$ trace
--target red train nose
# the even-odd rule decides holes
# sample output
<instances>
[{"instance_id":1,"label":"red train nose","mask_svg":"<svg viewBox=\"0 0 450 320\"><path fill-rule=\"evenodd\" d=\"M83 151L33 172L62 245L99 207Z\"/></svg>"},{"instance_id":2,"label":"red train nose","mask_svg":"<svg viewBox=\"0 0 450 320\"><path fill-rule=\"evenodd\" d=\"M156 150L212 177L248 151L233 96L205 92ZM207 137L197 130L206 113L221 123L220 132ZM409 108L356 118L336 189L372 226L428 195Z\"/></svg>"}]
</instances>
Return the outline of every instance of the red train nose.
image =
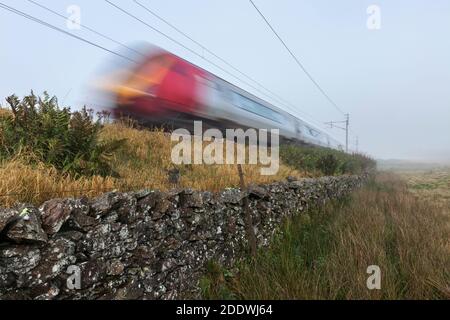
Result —
<instances>
[{"instance_id":1,"label":"red train nose","mask_svg":"<svg viewBox=\"0 0 450 320\"><path fill-rule=\"evenodd\" d=\"M135 116L147 118L158 118L164 116L165 110L164 103L160 101L160 100L153 96L140 96L129 99L126 103L118 103L117 107L114 110L114 114L116 117L125 116Z\"/></svg>"}]
</instances>

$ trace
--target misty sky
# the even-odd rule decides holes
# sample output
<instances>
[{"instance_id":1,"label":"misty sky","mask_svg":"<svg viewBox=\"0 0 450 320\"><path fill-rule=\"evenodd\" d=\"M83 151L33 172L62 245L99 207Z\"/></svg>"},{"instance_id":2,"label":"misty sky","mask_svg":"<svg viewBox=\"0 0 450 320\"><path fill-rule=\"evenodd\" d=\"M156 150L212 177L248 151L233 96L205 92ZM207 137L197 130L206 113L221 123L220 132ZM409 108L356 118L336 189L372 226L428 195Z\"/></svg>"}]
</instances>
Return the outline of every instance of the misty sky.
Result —
<instances>
[{"instance_id":1,"label":"misty sky","mask_svg":"<svg viewBox=\"0 0 450 320\"><path fill-rule=\"evenodd\" d=\"M405 158L417 160L450 161L450 0L381 0L377 1L351 0L334 1L330 0L289 1L255 0L255 2L307 69L340 107L351 114L352 144L355 134L359 136L361 150L379 158ZM213 51L297 107L299 116L306 112L319 123L342 119L342 115L327 101L299 68L274 36L247 0L139 0ZM1 99L13 93L23 96L33 89L37 92L47 91L59 97L60 101L75 108L88 103L90 98L87 84L111 56L107 53L6 11L0 8L0 95ZM35 0L66 16L67 6L75 4L81 8L81 22L121 42L128 43L146 41L162 47L230 81L267 100L271 100L212 66L205 61L120 12L102 0ZM82 29L74 31L67 29L65 21L24 0L0 1L113 50L118 50L117 45ZM131 0L111 0L201 54L201 49L144 11ZM368 30L366 9L371 5L378 5L381 10L381 30ZM330 130L332 134L343 141L341 130ZM221 63L207 54L208 59Z\"/></svg>"}]
</instances>

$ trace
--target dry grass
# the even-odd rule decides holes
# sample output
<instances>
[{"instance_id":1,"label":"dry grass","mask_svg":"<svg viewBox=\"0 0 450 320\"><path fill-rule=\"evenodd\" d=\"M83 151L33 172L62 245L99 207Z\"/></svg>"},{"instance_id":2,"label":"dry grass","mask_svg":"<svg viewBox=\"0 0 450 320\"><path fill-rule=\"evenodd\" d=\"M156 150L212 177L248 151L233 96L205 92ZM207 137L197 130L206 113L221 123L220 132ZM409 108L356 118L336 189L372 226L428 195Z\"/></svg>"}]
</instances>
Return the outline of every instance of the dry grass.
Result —
<instances>
[{"instance_id":1,"label":"dry grass","mask_svg":"<svg viewBox=\"0 0 450 320\"><path fill-rule=\"evenodd\" d=\"M25 202L39 204L48 199L57 197L82 196L93 197L105 192L114 190L127 191L147 188L152 189L167 190L175 187L168 182L168 170L174 167L171 163L171 157L172 143L168 135L160 131L138 130L125 123L114 123L106 126L101 133L101 139L126 139L126 144L112 157L112 167L119 174L119 178L108 177L104 178L99 176L76 178L58 173L55 169L45 165L31 166L27 165L23 157L19 155L14 159L0 164L0 205L9 207L17 202ZM191 165L187 166L178 166L181 176L178 187L187 187L201 190L218 191L227 187L234 187L239 186L239 179L236 165ZM300 172L281 164L278 174L273 176L261 176L259 165L245 165L244 169L246 181L250 183L267 183L284 179L289 175L299 177L308 176L307 172Z\"/></svg>"},{"instance_id":2,"label":"dry grass","mask_svg":"<svg viewBox=\"0 0 450 320\"><path fill-rule=\"evenodd\" d=\"M212 277L203 279L203 288L206 298L279 299L450 299L450 236L448 211L438 204L422 201L407 192L405 184L390 175L381 175L371 185L355 194L349 200L334 203L323 209L317 210L288 221L283 228L283 234L276 239L270 249L261 250L255 260L247 260L237 266L236 276L229 276ZM369 265L378 265L381 269L381 290L368 290L366 283L368 276L366 270Z\"/></svg>"},{"instance_id":3,"label":"dry grass","mask_svg":"<svg viewBox=\"0 0 450 320\"><path fill-rule=\"evenodd\" d=\"M84 196L93 196L97 195L103 191L113 190L116 182L113 178L105 178L98 176L90 178L83 178L75 179L68 175L60 175L56 169L42 164L33 167L25 164L20 160L15 160L4 163L0 168L0 202L2 206L9 206L13 205L17 202L22 202L40 204L46 200L55 197Z\"/></svg>"},{"instance_id":4,"label":"dry grass","mask_svg":"<svg viewBox=\"0 0 450 320\"><path fill-rule=\"evenodd\" d=\"M0 118L3 118L12 117L13 115L11 111L11 110L3 108L0 104Z\"/></svg>"},{"instance_id":5,"label":"dry grass","mask_svg":"<svg viewBox=\"0 0 450 320\"><path fill-rule=\"evenodd\" d=\"M123 179L127 180L127 185L145 185L150 187L164 190L171 187L167 182L167 171L173 167L171 159L171 152L173 144L168 135L160 131L136 130L120 124L105 127L104 133L105 137L117 139L127 138L127 148L117 153L114 160L114 167L119 173ZM240 185L236 165L188 165L176 167L181 171L180 186L203 190L218 191L224 188ZM245 165L244 169L247 181L254 183L266 183L284 179L290 175L301 177L308 173L298 171L281 164L278 174L273 176L261 176L260 171L261 165Z\"/></svg>"}]
</instances>

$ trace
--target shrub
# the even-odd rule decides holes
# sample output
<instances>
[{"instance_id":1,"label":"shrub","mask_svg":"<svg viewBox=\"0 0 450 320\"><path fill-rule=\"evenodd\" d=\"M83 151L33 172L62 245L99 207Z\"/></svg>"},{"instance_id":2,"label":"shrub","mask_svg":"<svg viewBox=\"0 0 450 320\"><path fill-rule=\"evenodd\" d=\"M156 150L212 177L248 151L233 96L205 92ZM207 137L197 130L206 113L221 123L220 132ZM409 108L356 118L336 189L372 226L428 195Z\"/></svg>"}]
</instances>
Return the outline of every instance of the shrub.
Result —
<instances>
[{"instance_id":1,"label":"shrub","mask_svg":"<svg viewBox=\"0 0 450 320\"><path fill-rule=\"evenodd\" d=\"M14 94L6 99L12 114L0 116L0 160L10 159L20 153L29 155L28 159L32 163L42 162L50 165L63 172L71 173L76 176L83 175L115 175L109 163L112 153L122 145L123 141L119 140L101 141L98 134L102 128L102 115L94 120L93 111L84 107L81 111L71 112L69 107L60 108L56 97L51 97L45 92L41 98L36 96L32 93L21 100Z\"/></svg>"},{"instance_id":2,"label":"shrub","mask_svg":"<svg viewBox=\"0 0 450 320\"><path fill-rule=\"evenodd\" d=\"M317 164L317 169L318 169L325 175L334 175L337 171L339 164L337 158L332 154L325 154L318 159Z\"/></svg>"},{"instance_id":3,"label":"shrub","mask_svg":"<svg viewBox=\"0 0 450 320\"><path fill-rule=\"evenodd\" d=\"M280 147L280 156L283 162L298 170L311 171L319 171L325 175L344 174L359 174L365 171L369 171L375 169L375 161L369 157L361 154L348 154L341 151L318 147L302 146L290 144L292 145L284 145Z\"/></svg>"}]
</instances>

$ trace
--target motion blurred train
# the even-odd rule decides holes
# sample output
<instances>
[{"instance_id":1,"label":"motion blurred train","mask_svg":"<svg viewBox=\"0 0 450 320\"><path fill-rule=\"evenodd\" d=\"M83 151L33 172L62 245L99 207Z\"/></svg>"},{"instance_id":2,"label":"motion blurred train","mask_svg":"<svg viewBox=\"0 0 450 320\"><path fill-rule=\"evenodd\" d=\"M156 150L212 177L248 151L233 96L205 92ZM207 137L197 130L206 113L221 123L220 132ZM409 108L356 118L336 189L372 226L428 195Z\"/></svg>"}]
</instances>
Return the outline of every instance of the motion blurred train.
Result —
<instances>
[{"instance_id":1,"label":"motion blurred train","mask_svg":"<svg viewBox=\"0 0 450 320\"><path fill-rule=\"evenodd\" d=\"M279 129L281 141L290 141L342 150L342 145L326 133L308 123L205 70L173 54L162 49L153 47L144 57L140 56L139 63L122 67L120 72L114 72L115 76L110 76L108 81L103 81L102 87L112 95L112 112L115 117L128 116L145 125L168 126L175 128L192 126L194 120L201 120L210 127L221 129L251 128L260 129Z\"/></svg>"}]
</instances>

